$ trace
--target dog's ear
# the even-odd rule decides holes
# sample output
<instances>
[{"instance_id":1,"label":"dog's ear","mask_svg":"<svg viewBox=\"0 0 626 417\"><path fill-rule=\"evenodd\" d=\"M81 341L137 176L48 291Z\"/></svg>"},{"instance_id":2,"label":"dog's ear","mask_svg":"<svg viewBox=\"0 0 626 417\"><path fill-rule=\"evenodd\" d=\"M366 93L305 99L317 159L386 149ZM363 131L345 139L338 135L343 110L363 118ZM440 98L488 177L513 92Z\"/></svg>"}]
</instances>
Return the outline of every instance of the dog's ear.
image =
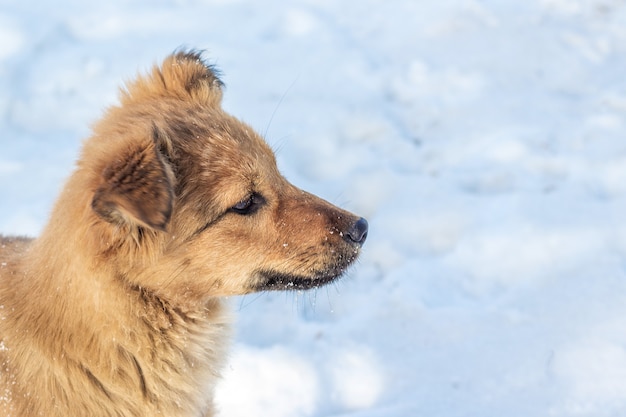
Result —
<instances>
[{"instance_id":1,"label":"dog's ear","mask_svg":"<svg viewBox=\"0 0 626 417\"><path fill-rule=\"evenodd\" d=\"M165 230L171 217L174 195L171 170L159 152L158 147L163 145L156 142L157 138L154 132L155 137L150 143L140 147L130 149L115 158L104 170L102 174L102 184L96 189L92 202L92 208L102 219L115 224L133 224L158 230Z\"/></svg>"},{"instance_id":2,"label":"dog's ear","mask_svg":"<svg viewBox=\"0 0 626 417\"><path fill-rule=\"evenodd\" d=\"M193 51L180 51L172 55L165 60L162 68L164 76L175 82L179 87L183 87L186 92L192 95L203 97L210 97L217 103L221 102L223 83L220 79L216 68L206 63L203 58L201 52Z\"/></svg>"},{"instance_id":3,"label":"dog's ear","mask_svg":"<svg viewBox=\"0 0 626 417\"><path fill-rule=\"evenodd\" d=\"M134 82L127 84L126 89L121 91L121 99L123 103L140 100L144 97L174 97L186 101L193 100L213 106L221 105L223 84L216 69L204 61L200 52L196 51L179 51L167 57L160 66L155 66L150 74L138 77Z\"/></svg>"}]
</instances>

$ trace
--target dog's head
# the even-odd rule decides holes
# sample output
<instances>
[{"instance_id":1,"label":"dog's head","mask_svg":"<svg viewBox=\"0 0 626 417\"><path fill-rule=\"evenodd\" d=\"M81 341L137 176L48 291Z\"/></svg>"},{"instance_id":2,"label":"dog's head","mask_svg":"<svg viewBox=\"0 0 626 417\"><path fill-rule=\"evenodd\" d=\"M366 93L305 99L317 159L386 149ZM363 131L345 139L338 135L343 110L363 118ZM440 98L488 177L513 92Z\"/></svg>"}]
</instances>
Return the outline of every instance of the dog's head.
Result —
<instances>
[{"instance_id":1,"label":"dog's head","mask_svg":"<svg viewBox=\"0 0 626 417\"><path fill-rule=\"evenodd\" d=\"M367 235L368 226L366 221L292 185L279 173L273 152L259 135L248 126L221 109L222 84L214 70L205 64L197 52L181 52L168 57L163 64L128 85L122 93L120 105L111 109L95 127L93 137L86 142L79 166L89 172L91 232L99 236L95 239L99 258L110 264L124 265L115 272L131 283L172 297L195 298L217 295L240 294L263 290L306 289L320 286L339 277L356 259Z\"/></svg>"}]
</instances>

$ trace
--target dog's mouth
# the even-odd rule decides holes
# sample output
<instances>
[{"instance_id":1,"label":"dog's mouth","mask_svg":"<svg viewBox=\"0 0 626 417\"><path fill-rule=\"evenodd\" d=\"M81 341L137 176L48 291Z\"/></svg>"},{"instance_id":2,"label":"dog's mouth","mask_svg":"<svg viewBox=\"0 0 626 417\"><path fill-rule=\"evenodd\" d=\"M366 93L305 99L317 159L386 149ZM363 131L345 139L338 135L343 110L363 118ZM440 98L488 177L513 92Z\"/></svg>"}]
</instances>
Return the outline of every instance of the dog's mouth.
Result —
<instances>
[{"instance_id":1,"label":"dog's mouth","mask_svg":"<svg viewBox=\"0 0 626 417\"><path fill-rule=\"evenodd\" d=\"M253 291L266 291L305 290L318 288L334 281L341 277L345 273L349 266L356 258L356 256L344 264L330 267L320 271L312 271L310 275L288 273L269 270L261 270L256 273L257 279L253 287Z\"/></svg>"},{"instance_id":2,"label":"dog's mouth","mask_svg":"<svg viewBox=\"0 0 626 417\"><path fill-rule=\"evenodd\" d=\"M274 291L297 290L306 290L320 287L333 281L341 276L341 273L318 276L313 278L309 277L274 272L272 271L262 271L257 274L259 278L254 287L254 291Z\"/></svg>"}]
</instances>

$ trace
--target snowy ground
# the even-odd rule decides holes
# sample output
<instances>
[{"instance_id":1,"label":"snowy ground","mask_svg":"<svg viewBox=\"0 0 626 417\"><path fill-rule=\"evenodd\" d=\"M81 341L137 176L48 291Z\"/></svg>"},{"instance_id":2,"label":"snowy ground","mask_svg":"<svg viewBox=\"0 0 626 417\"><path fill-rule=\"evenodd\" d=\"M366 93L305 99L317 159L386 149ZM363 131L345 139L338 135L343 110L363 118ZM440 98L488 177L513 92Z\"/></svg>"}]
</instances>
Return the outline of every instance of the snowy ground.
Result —
<instances>
[{"instance_id":1,"label":"snowy ground","mask_svg":"<svg viewBox=\"0 0 626 417\"><path fill-rule=\"evenodd\" d=\"M277 150L282 171L294 183L368 218L371 230L361 262L343 282L314 292L252 296L232 300L239 319L235 348L218 397L224 416L478 417L626 416L626 21L626 4L621 0L445 0L439 1L307 0L291 1L185 0L84 2L79 0L37 1L0 0L0 233L37 234L90 126L105 106L114 102L118 85L182 45L206 49L226 81L225 108L257 128Z\"/></svg>"}]
</instances>

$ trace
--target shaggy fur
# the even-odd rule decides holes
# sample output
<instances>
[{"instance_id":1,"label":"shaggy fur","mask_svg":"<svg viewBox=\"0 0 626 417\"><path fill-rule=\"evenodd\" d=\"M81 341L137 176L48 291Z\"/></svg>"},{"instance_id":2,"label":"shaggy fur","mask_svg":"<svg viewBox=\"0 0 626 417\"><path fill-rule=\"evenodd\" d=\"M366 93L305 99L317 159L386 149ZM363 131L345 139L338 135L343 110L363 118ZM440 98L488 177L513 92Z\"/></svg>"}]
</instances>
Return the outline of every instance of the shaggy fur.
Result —
<instances>
[{"instance_id":1,"label":"shaggy fur","mask_svg":"<svg viewBox=\"0 0 626 417\"><path fill-rule=\"evenodd\" d=\"M64 188L39 239L0 237L0 415L19 417L42 416L164 416L213 417L212 393L220 372L229 339L229 319L222 302L225 296L268 290L306 289L319 286L339 277L356 258L367 233L367 222L291 185L278 172L273 153L256 132L221 109L222 83L196 52L179 52L167 58L162 65L129 84L121 94L120 105L108 110L84 145L76 168Z\"/></svg>"}]
</instances>

